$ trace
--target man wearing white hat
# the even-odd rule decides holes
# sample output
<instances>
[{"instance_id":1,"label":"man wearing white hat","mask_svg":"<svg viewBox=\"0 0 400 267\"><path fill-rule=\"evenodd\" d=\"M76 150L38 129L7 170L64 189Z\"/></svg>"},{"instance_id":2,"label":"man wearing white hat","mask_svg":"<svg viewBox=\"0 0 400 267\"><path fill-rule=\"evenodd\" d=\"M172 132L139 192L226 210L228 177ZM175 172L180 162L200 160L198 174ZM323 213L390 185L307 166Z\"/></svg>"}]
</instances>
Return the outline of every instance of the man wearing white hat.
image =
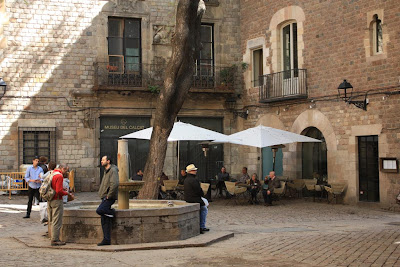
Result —
<instances>
[{"instance_id":1,"label":"man wearing white hat","mask_svg":"<svg viewBox=\"0 0 400 267\"><path fill-rule=\"evenodd\" d=\"M191 164L186 167L186 171L187 175L184 182L184 197L186 202L193 203L200 203L200 232L202 235L205 231L209 231L209 229L205 227L207 214L208 214L208 210L202 198L204 195L203 191L200 185L200 182L196 179L197 169L194 164Z\"/></svg>"}]
</instances>

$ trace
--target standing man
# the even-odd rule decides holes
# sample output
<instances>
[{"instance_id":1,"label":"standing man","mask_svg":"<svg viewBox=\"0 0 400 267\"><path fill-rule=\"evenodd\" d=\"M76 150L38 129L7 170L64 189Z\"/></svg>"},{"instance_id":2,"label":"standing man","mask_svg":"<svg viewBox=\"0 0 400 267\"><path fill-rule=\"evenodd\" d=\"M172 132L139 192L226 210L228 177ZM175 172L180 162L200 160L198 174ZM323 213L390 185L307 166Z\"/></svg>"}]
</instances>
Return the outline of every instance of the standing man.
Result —
<instances>
[{"instance_id":1,"label":"standing man","mask_svg":"<svg viewBox=\"0 0 400 267\"><path fill-rule=\"evenodd\" d=\"M61 246L67 244L59 239L60 231L62 226L63 212L63 196L68 195L72 195L63 190L63 178L64 174L68 171L68 166L65 164L60 164L58 168L53 171L53 176L51 184L52 187L55 192L55 194L52 200L48 202L48 216L49 224L51 231L51 246Z\"/></svg>"},{"instance_id":2,"label":"standing man","mask_svg":"<svg viewBox=\"0 0 400 267\"><path fill-rule=\"evenodd\" d=\"M200 203L200 234L204 234L203 233L210 230L206 226L206 218L208 213L208 209L202 199L204 196L203 191L201 187L199 182L196 177L197 169L194 164L191 164L186 167L187 176L184 182L184 198L186 202L191 203Z\"/></svg>"},{"instance_id":3,"label":"standing man","mask_svg":"<svg viewBox=\"0 0 400 267\"><path fill-rule=\"evenodd\" d=\"M111 164L111 159L106 155L101 158L101 164L105 169L104 173L99 190L99 195L102 200L101 204L99 206L96 210L97 214L101 216L101 222L103 233L103 240L96 245L100 246L109 245L111 244L111 238L112 220L115 216L115 209L110 208L115 202L118 196L119 177L118 173L118 169L116 165Z\"/></svg>"},{"instance_id":4,"label":"standing man","mask_svg":"<svg viewBox=\"0 0 400 267\"><path fill-rule=\"evenodd\" d=\"M33 165L28 167L25 176L24 180L25 178L26 183L28 183L28 197L27 212L25 216L22 218L30 218L30 215L32 207L33 198L40 199L39 189L41 185L43 173L43 169L42 168L38 166L39 162L39 158L40 157L36 156L33 159Z\"/></svg>"},{"instance_id":5,"label":"standing man","mask_svg":"<svg viewBox=\"0 0 400 267\"><path fill-rule=\"evenodd\" d=\"M265 203L265 206L271 206L272 204L272 194L275 188L279 188L280 186L280 181L276 178L275 173L274 171L271 171L268 176L265 177L262 194L263 194L264 199Z\"/></svg>"}]
</instances>

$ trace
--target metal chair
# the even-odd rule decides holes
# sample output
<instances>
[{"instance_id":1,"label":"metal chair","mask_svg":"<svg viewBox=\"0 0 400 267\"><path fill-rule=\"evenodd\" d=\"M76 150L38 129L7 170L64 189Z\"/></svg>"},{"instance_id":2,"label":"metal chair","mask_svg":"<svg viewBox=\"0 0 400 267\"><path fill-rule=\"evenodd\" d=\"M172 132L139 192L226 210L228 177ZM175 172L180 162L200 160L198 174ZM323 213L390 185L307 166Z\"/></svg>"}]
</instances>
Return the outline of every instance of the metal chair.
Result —
<instances>
[{"instance_id":1,"label":"metal chair","mask_svg":"<svg viewBox=\"0 0 400 267\"><path fill-rule=\"evenodd\" d=\"M332 196L332 198L330 201L328 196L328 203L331 203L333 198L334 200L335 198L335 204L337 204L337 198L342 197L347 186L346 183L342 182L338 182L334 183L331 183L331 186L324 186L325 190L329 193L327 194Z\"/></svg>"},{"instance_id":2,"label":"metal chair","mask_svg":"<svg viewBox=\"0 0 400 267\"><path fill-rule=\"evenodd\" d=\"M203 191L204 195L206 195L209 189L210 185L209 183L200 183L201 187Z\"/></svg>"},{"instance_id":3,"label":"metal chair","mask_svg":"<svg viewBox=\"0 0 400 267\"><path fill-rule=\"evenodd\" d=\"M236 204L238 203L237 201L240 196L244 196L247 191L247 188L245 187L239 187L235 185L235 182L231 182L225 181L225 185L228 192L231 196L233 200L234 199Z\"/></svg>"},{"instance_id":4,"label":"metal chair","mask_svg":"<svg viewBox=\"0 0 400 267\"><path fill-rule=\"evenodd\" d=\"M313 200L315 203L316 187L317 179L304 179L305 187L306 188L308 192L313 194Z\"/></svg>"},{"instance_id":5,"label":"metal chair","mask_svg":"<svg viewBox=\"0 0 400 267\"><path fill-rule=\"evenodd\" d=\"M305 183L303 179L295 179L291 182L288 182L287 184L288 188L289 188L296 193L298 197L302 196L302 191L305 186Z\"/></svg>"},{"instance_id":6,"label":"metal chair","mask_svg":"<svg viewBox=\"0 0 400 267\"><path fill-rule=\"evenodd\" d=\"M286 193L286 181L280 181L281 186L279 188L275 188L273 192L273 196L277 197L276 198L276 200L280 200L282 196L284 196Z\"/></svg>"},{"instance_id":7,"label":"metal chair","mask_svg":"<svg viewBox=\"0 0 400 267\"><path fill-rule=\"evenodd\" d=\"M164 185L161 185L161 191L165 193L166 195L165 199L173 199L172 195L174 192L176 196L176 188L178 184L179 181L177 180L165 180L163 181Z\"/></svg>"}]
</instances>

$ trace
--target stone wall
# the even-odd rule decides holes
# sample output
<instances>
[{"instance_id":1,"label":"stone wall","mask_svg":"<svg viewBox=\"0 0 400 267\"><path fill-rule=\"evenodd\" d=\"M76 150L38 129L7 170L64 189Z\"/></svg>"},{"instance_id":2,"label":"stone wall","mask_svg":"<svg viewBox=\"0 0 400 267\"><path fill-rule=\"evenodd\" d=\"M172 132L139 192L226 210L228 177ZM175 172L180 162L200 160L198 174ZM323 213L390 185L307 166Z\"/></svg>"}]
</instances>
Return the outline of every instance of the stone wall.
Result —
<instances>
[{"instance_id":1,"label":"stone wall","mask_svg":"<svg viewBox=\"0 0 400 267\"><path fill-rule=\"evenodd\" d=\"M400 126L397 113L400 107L400 82L399 78L400 42L398 38L399 8L395 0L382 2L370 1L315 1L242 1L241 19L242 52L244 61L250 64L250 68L245 74L246 103L250 110L250 116L245 128L261 123L268 126L278 120L285 130L301 133L308 127L317 127L323 134L327 141L328 151L328 178L330 182L341 180L347 181L348 187L346 198L347 203L356 203L358 199L358 157L357 136L379 135L379 157L400 157ZM280 63L279 25L292 20L298 21L298 35L299 67L307 70L308 100L283 101L260 105L258 88L251 87L251 45L253 40L264 39L263 48L265 65L264 74L274 73L282 70ZM379 172L380 190L380 202L385 205L392 205L395 201L395 196L400 190L398 175ZM294 178L301 178L301 145L291 145L284 149L284 174ZM366 94L369 101L367 112L352 105L348 105L337 97L337 87L345 78L353 85L355 93L360 95L355 100L363 100ZM378 14L382 20L384 52L376 56L370 51L371 46L369 27L373 14ZM257 161L256 155L248 154L251 162Z\"/></svg>"},{"instance_id":2,"label":"stone wall","mask_svg":"<svg viewBox=\"0 0 400 267\"><path fill-rule=\"evenodd\" d=\"M4 12L3 20L0 24L0 43L2 50L0 65L2 76L7 84L7 93L0 100L0 139L1 147L0 170L15 170L19 169L18 127L56 127L57 131L56 147L57 153L57 162L67 162L76 172L76 189L85 191L96 190L99 184L100 135L99 130L100 116L109 115L153 116L157 96L152 94L144 87L141 91L119 92L111 90L96 91L96 64L107 62L107 17L141 18L143 64L166 63L171 53L170 41L175 21L174 15L177 1L173 0L112 0L108 1L94 0L75 0L71 1L51 0L36 0L30 1L8 0L0 2L0 12ZM228 66L241 63L239 36L239 1L221 1L216 5L207 6L204 22L215 24L215 64ZM224 105L226 94L199 94L191 93L180 114L184 116L213 117L224 117L224 130L230 133L232 114L225 110ZM174 173L175 155L175 146L171 144L167 153L166 172L169 176ZM241 91L239 75L236 91ZM226 148L225 159L229 159L230 151Z\"/></svg>"}]
</instances>

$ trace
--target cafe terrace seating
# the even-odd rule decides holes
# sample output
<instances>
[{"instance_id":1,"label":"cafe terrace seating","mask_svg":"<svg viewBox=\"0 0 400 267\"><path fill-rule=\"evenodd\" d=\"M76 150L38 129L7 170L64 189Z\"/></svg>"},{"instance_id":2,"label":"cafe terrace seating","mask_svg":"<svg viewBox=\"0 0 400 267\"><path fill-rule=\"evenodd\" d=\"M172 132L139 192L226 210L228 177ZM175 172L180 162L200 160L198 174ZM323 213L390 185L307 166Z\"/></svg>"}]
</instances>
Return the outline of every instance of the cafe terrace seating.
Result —
<instances>
[{"instance_id":1,"label":"cafe terrace seating","mask_svg":"<svg viewBox=\"0 0 400 267\"><path fill-rule=\"evenodd\" d=\"M273 193L274 194L272 195L276 197L276 200L280 200L280 198L286 194L286 181L280 181L280 185L282 185L278 188L275 188Z\"/></svg>"},{"instance_id":2,"label":"cafe terrace seating","mask_svg":"<svg viewBox=\"0 0 400 267\"><path fill-rule=\"evenodd\" d=\"M227 190L228 191L232 198L235 202L237 205L239 197L242 196L245 198L245 195L247 191L247 187L240 187L235 185L235 182L231 182L225 181L225 185Z\"/></svg>"},{"instance_id":3,"label":"cafe terrace seating","mask_svg":"<svg viewBox=\"0 0 400 267\"><path fill-rule=\"evenodd\" d=\"M203 191L204 195L206 195L209 189L210 185L209 183L200 183L201 187Z\"/></svg>"},{"instance_id":4,"label":"cafe terrace seating","mask_svg":"<svg viewBox=\"0 0 400 267\"><path fill-rule=\"evenodd\" d=\"M163 181L164 185L161 186L161 191L162 191L166 194L166 198L164 199L173 199L172 194L177 192L175 192L175 191L179 181L177 180L165 180Z\"/></svg>"},{"instance_id":5,"label":"cafe terrace seating","mask_svg":"<svg viewBox=\"0 0 400 267\"><path fill-rule=\"evenodd\" d=\"M297 194L298 197L300 197L302 196L302 192L305 186L305 184L304 179L295 179L291 182L288 182L287 184L288 188L289 188Z\"/></svg>"},{"instance_id":6,"label":"cafe terrace seating","mask_svg":"<svg viewBox=\"0 0 400 267\"><path fill-rule=\"evenodd\" d=\"M315 202L316 189L317 179L304 179L305 187L309 193L312 193L313 197L313 201Z\"/></svg>"},{"instance_id":7,"label":"cafe terrace seating","mask_svg":"<svg viewBox=\"0 0 400 267\"><path fill-rule=\"evenodd\" d=\"M337 204L337 198L342 197L347 186L346 183L342 182L335 182L330 184L330 188L329 186L324 186L325 189L328 193L328 203L332 202L333 199L335 199L335 203ZM332 197L331 200L329 200L329 195L333 196Z\"/></svg>"}]
</instances>

